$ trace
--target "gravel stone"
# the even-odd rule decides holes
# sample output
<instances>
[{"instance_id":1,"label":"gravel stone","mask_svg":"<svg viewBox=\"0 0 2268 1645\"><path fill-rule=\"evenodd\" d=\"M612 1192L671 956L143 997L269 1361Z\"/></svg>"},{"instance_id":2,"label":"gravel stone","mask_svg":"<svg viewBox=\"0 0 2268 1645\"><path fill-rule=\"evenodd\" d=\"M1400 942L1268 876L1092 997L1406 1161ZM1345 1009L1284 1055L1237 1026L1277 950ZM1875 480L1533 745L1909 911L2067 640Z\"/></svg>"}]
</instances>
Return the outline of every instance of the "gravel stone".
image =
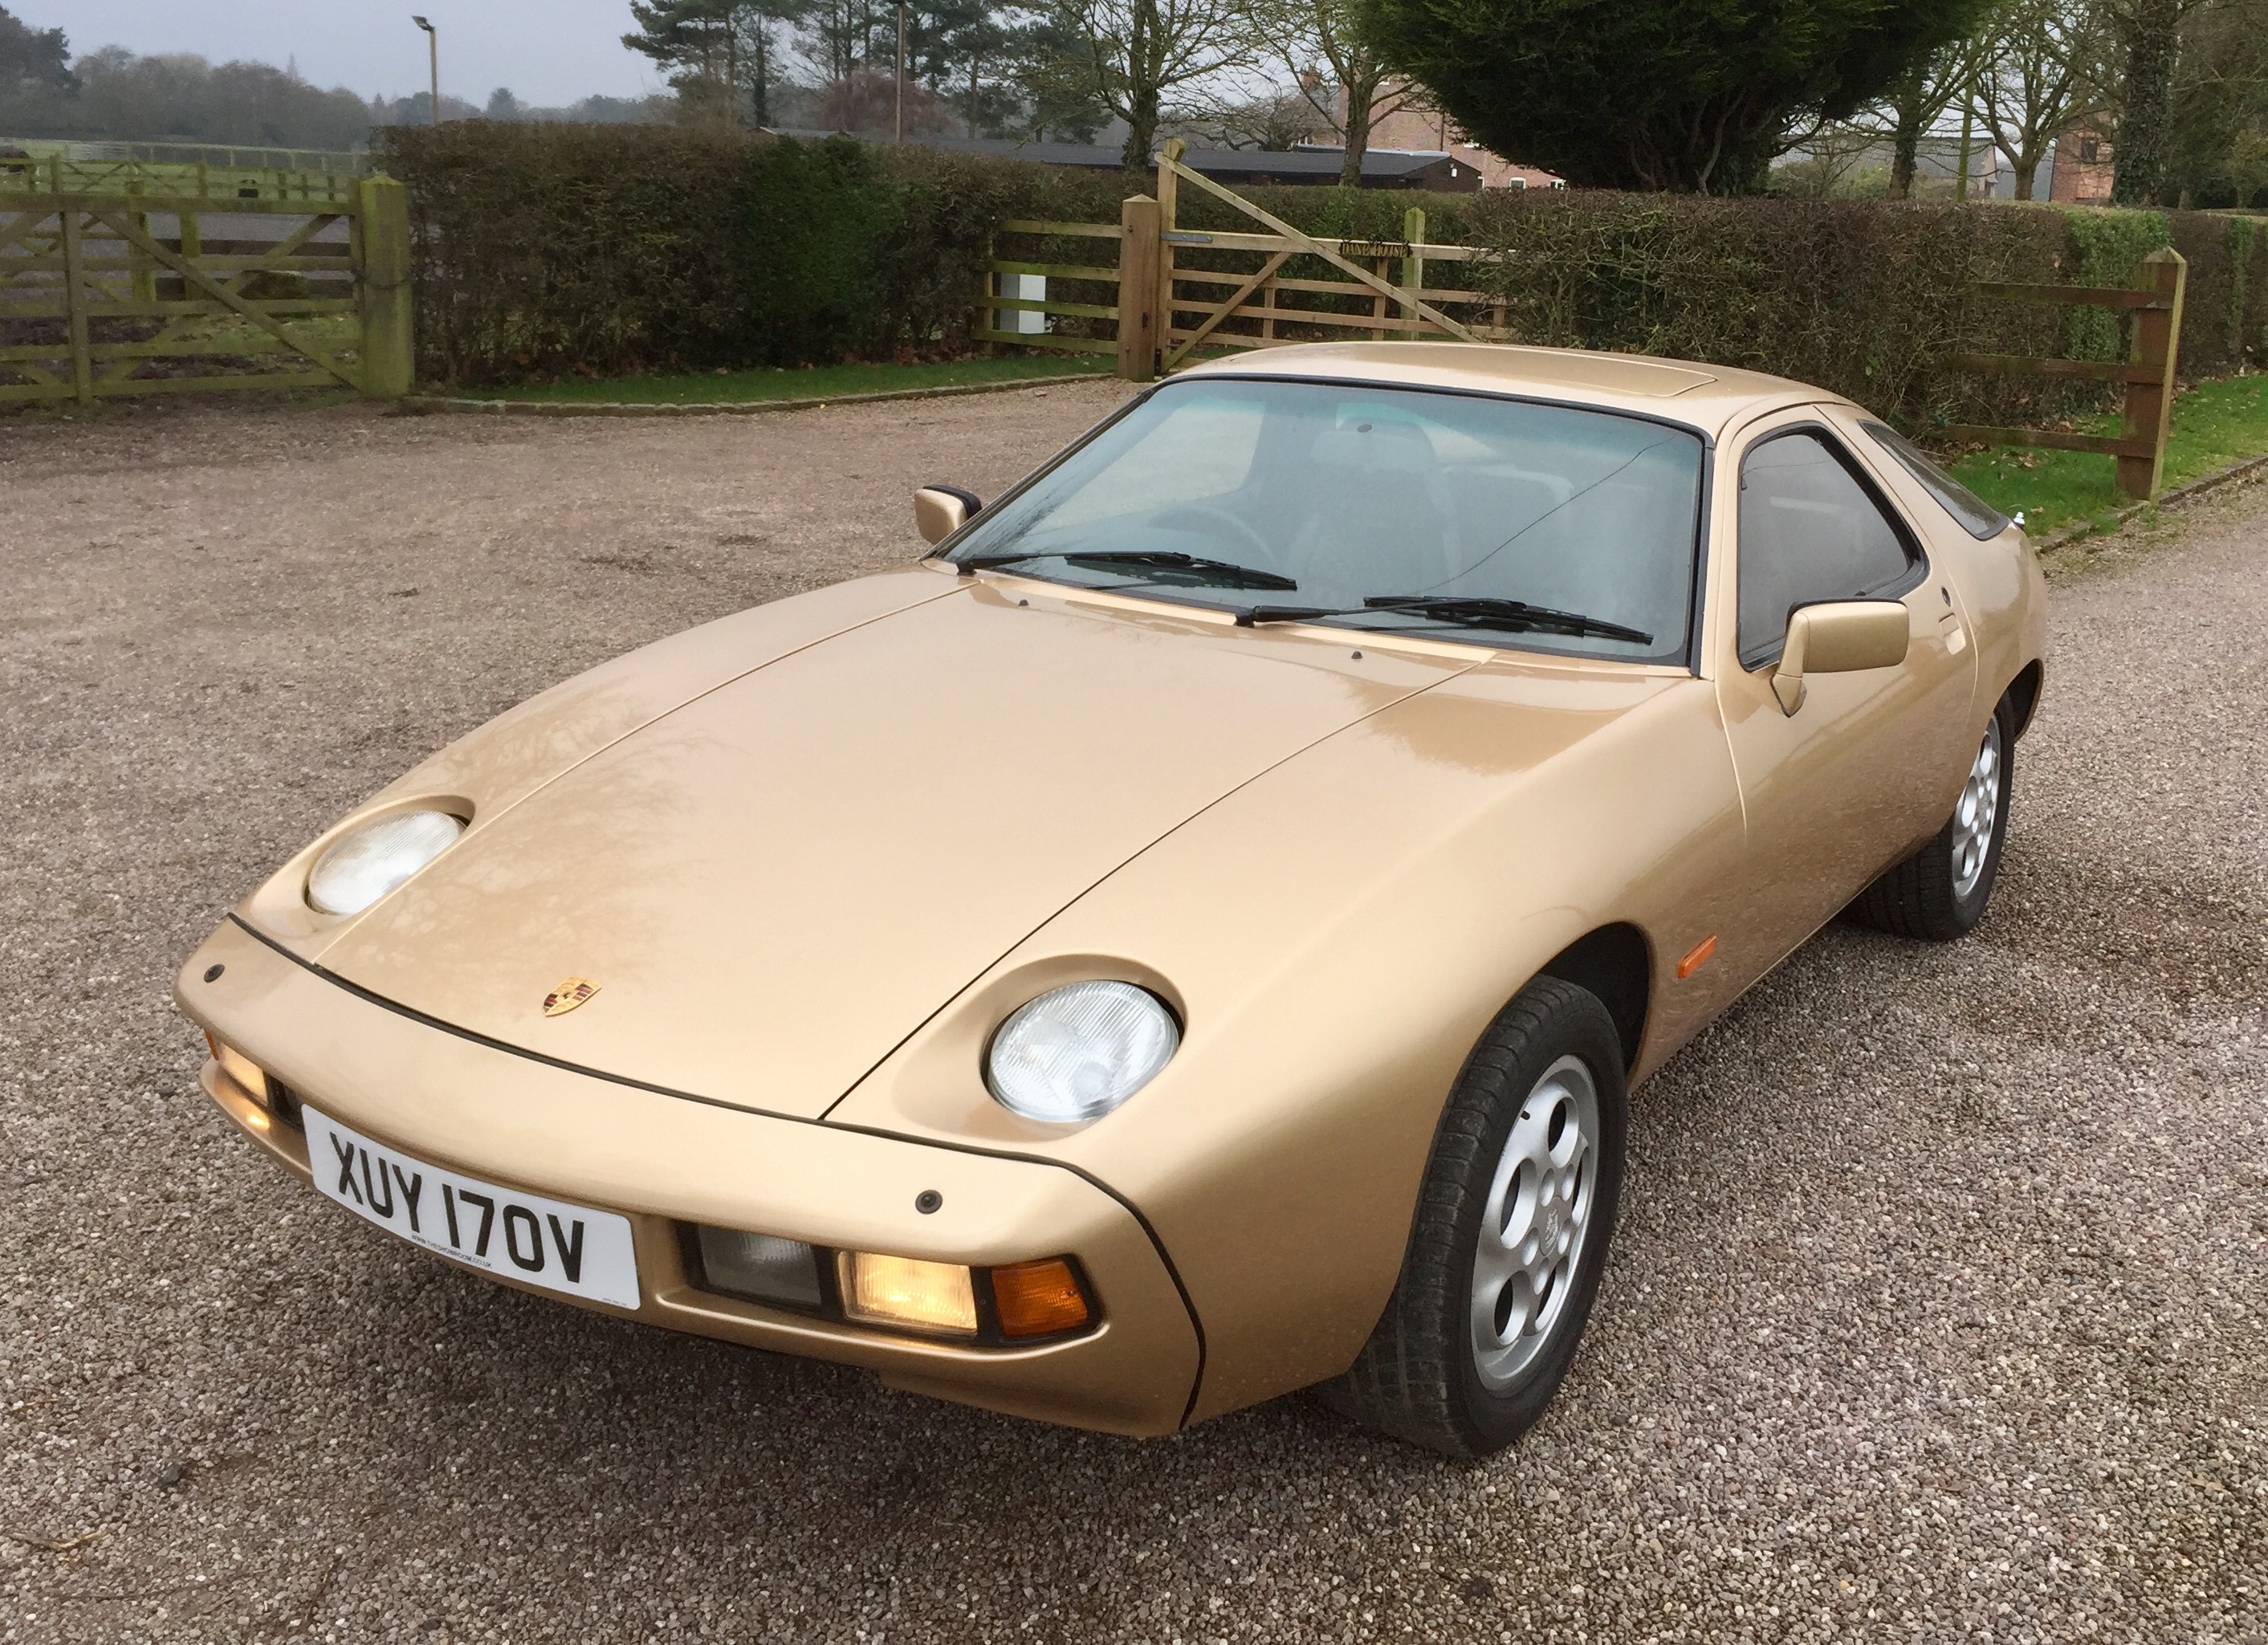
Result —
<instances>
[{"instance_id":1,"label":"gravel stone","mask_svg":"<svg viewBox=\"0 0 2268 1645\"><path fill-rule=\"evenodd\" d=\"M381 417L364 408L179 410L0 425L0 1641L1201 1641L1244 1640L2239 1641L2268 1639L2268 485L2083 551L2051 600L2057 646L2037 725L2021 746L2011 833L1993 911L1970 941L1935 948L1837 925L1810 943L1637 1095L1624 1223L1590 1337L1551 1415L1511 1454L1465 1467L1357 1433L1300 1396L1148 1443L1064 1432L886 1391L865 1374L663 1334L494 1287L356 1223L254 1155L195 1088L200 1046L167 1001L172 970L240 893L342 810L427 752L548 683L653 637L913 553L909 488L946 478L993 492L1124 392L1098 382L1017 394L688 422Z\"/></svg>"}]
</instances>

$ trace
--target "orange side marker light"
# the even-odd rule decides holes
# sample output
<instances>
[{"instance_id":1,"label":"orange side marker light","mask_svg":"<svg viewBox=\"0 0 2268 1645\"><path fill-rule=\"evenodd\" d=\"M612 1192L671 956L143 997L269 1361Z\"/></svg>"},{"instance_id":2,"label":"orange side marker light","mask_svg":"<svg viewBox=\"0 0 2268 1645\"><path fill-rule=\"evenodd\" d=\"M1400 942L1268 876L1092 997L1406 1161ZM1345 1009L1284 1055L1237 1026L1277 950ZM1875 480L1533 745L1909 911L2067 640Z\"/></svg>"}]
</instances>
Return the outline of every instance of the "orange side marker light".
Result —
<instances>
[{"instance_id":1,"label":"orange side marker light","mask_svg":"<svg viewBox=\"0 0 2268 1645\"><path fill-rule=\"evenodd\" d=\"M1718 937L1712 933L1690 950L1678 963L1675 972L1678 980L1685 980L1712 957L1718 945Z\"/></svg>"},{"instance_id":2,"label":"orange side marker light","mask_svg":"<svg viewBox=\"0 0 2268 1645\"><path fill-rule=\"evenodd\" d=\"M1083 1327L1090 1319L1090 1309L1070 1264L1058 1258L995 1268L990 1272L997 1312L1002 1336L1014 1339L1047 1335Z\"/></svg>"}]
</instances>

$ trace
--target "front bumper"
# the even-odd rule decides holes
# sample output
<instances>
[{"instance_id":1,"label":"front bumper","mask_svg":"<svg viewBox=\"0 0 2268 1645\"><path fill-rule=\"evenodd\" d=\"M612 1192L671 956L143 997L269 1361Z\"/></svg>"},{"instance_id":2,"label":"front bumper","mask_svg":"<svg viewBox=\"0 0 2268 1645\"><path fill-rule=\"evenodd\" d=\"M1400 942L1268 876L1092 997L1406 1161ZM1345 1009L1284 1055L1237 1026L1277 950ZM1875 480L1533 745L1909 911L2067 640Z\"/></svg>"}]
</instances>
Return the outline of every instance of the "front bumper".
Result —
<instances>
[{"instance_id":1,"label":"front bumper","mask_svg":"<svg viewBox=\"0 0 2268 1645\"><path fill-rule=\"evenodd\" d=\"M1082 1174L1052 1163L905 1140L649 1090L526 1055L403 1013L284 954L231 920L213 933L180 970L174 997L186 1015L247 1056L326 1115L416 1157L501 1184L625 1215L632 1224L641 1299L633 1309L522 1289L666 1328L874 1369L889 1385L1032 1418L1131 1435L1168 1433L1181 1427L1203 1364L1198 1330L1163 1255L1132 1210ZM688 1221L775 1235L813 1244L984 1266L1069 1253L1082 1264L1101 1315L1084 1335L1023 1346L984 1347L902 1335L703 1292L688 1278L679 1228ZM274 1120L213 1062L206 1063L202 1087L239 1128L303 1179L310 1175L304 1134ZM944 1202L933 1214L916 1210L916 1198L933 1191Z\"/></svg>"}]
</instances>

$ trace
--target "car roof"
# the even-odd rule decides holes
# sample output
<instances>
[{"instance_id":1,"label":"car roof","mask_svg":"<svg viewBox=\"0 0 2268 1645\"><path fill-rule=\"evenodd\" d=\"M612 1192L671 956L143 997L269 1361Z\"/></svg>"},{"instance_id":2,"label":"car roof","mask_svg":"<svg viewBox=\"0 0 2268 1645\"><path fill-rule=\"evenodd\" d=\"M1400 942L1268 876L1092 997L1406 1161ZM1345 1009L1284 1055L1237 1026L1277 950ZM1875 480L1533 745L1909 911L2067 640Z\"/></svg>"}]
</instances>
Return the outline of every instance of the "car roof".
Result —
<instances>
[{"instance_id":1,"label":"car roof","mask_svg":"<svg viewBox=\"0 0 2268 1645\"><path fill-rule=\"evenodd\" d=\"M1637 412L1689 424L1713 436L1749 413L1786 405L1841 400L1839 396L1782 378L1712 365L1601 351L1444 342L1351 342L1301 344L1257 350L1209 361L1176 373L1180 377L1226 376L1351 380L1388 386L1458 389L1527 396Z\"/></svg>"}]
</instances>

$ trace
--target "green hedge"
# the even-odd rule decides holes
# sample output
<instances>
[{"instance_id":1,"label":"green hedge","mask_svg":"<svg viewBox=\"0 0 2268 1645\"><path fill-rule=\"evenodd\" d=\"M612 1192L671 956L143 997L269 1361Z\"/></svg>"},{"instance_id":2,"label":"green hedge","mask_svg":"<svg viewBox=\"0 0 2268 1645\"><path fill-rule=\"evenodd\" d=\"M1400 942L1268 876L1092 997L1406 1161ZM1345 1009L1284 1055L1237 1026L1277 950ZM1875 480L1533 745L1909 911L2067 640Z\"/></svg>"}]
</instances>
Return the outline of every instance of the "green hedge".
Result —
<instances>
[{"instance_id":1,"label":"green hedge","mask_svg":"<svg viewBox=\"0 0 2268 1645\"><path fill-rule=\"evenodd\" d=\"M379 162L411 188L422 376L470 386L534 375L939 357L968 352L980 268L1005 218L1115 222L1128 184L1122 175L832 139L814 144L700 129L460 122L382 130ZM2171 240L2192 265L2182 364L2190 375L2225 372L2268 349L2268 253L2258 220L2213 214L1566 193L1484 195L1275 188L1248 191L1255 202L1316 234L1395 240L1410 205L1425 209L1430 240L1495 247L1504 261L1474 266L1474 283L1502 292L1518 331L1535 342L1665 354L1771 371L1837 389L1917 426L2080 409L2073 395L1946 371L1938 362L1952 350L2111 356L2121 322L2107 314L1984 302L1970 289L1977 279L2119 283L2137 257ZM1109 263L1111 249L1091 240L1022 238L1001 250L1033 261ZM1249 226L1232 206L1184 186L1179 220L1197 229ZM1106 290L1071 288L1073 300L1110 300Z\"/></svg>"},{"instance_id":2,"label":"green hedge","mask_svg":"<svg viewBox=\"0 0 2268 1645\"><path fill-rule=\"evenodd\" d=\"M1963 205L1565 193L1488 197L1477 214L1472 238L1503 253L1500 262L1476 265L1475 284L1505 295L1515 330L1536 343L1665 355L1761 370L1827 387L1923 429L1948 423L2049 417L2088 409L2106 398L2096 390L1949 370L1941 361L1958 351L2119 358L2128 321L2110 311L2006 302L1977 294L1977 281L2124 284L2139 258L2172 242L2191 262L2180 367L2190 377L2226 373L2260 355L2268 314L2268 257L2251 252L2261 222L2198 212L2118 211L1985 203Z\"/></svg>"}]
</instances>

